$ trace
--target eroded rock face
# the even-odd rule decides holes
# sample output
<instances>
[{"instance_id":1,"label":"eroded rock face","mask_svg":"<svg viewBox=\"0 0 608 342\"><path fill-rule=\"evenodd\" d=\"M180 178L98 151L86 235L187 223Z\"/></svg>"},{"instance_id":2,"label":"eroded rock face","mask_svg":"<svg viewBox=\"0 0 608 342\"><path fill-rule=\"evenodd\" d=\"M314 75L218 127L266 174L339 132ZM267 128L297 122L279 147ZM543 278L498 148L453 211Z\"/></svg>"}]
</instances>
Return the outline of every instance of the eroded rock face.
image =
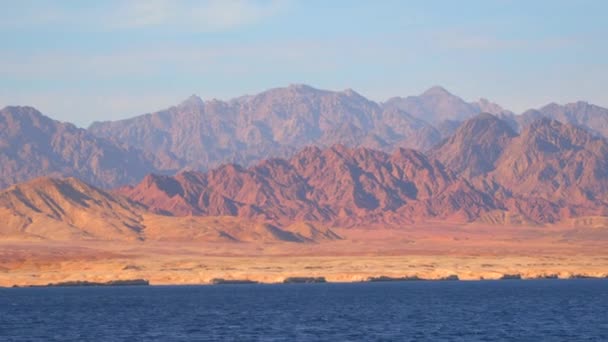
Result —
<instances>
[{"instance_id":1,"label":"eroded rock face","mask_svg":"<svg viewBox=\"0 0 608 342\"><path fill-rule=\"evenodd\" d=\"M429 151L429 155L434 157L441 161L453 171L466 177L473 177L482 175L494 169L494 165L497 159L502 155L505 148L517 134L511 128L506 122L490 114L480 114L462 124L451 137L442 142Z\"/></svg>"},{"instance_id":2,"label":"eroded rock face","mask_svg":"<svg viewBox=\"0 0 608 342\"><path fill-rule=\"evenodd\" d=\"M488 174L490 178L501 184L511 192L523 196L540 198L556 204L561 208L567 208L567 215L574 213L582 214L586 212L599 214L606 211L608 183L608 145L605 139L596 137L586 130L567 124L548 119L542 119L530 125L506 147L501 156L496 162L495 169Z\"/></svg>"},{"instance_id":3,"label":"eroded rock face","mask_svg":"<svg viewBox=\"0 0 608 342\"><path fill-rule=\"evenodd\" d=\"M244 168L234 165L226 165L205 173L191 172L180 173L173 177L150 175L137 186L122 188L119 192L159 212L175 215L226 215L283 222L300 221L311 221L324 222L345 226L364 224L411 222L431 217L467 220L482 212L496 209L492 199L455 176L440 163L414 150L400 149L392 154L364 148L348 148L342 144L325 149L314 147L305 148L290 159L269 159L249 168Z\"/></svg>"},{"instance_id":4,"label":"eroded rock face","mask_svg":"<svg viewBox=\"0 0 608 342\"><path fill-rule=\"evenodd\" d=\"M608 199L606 192L608 184L608 145L607 141L582 128L542 117L526 126L520 135L515 134L506 123L496 118L485 114L465 122L454 135L431 151L433 155L488 194L494 196L503 207L535 222L556 222L567 217L591 215L606 215Z\"/></svg>"}]
</instances>

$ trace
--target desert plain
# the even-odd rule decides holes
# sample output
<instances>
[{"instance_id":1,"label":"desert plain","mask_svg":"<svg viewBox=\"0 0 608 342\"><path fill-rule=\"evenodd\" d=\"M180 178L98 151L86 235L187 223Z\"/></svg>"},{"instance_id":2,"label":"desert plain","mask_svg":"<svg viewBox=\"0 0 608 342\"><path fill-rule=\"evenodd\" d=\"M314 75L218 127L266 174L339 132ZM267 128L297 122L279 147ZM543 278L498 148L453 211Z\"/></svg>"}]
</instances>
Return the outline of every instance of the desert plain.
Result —
<instances>
[{"instance_id":1,"label":"desert plain","mask_svg":"<svg viewBox=\"0 0 608 342\"><path fill-rule=\"evenodd\" d=\"M544 278L608 277L608 228L586 226L579 228L575 224L554 226L506 226L494 227L483 224L430 223L398 228L371 227L343 229L333 229L342 239L314 243L302 243L274 241L232 242L221 241L213 242L191 239L159 239L140 241L114 241L92 240L67 241L31 240L5 238L0 241L0 286L27 286L72 281L104 282L114 280L145 279L152 285L179 285L208 284L215 278L234 280L249 280L264 283L279 283L290 277L323 277L329 282L354 282L365 281L372 277L417 277L423 279L440 279L455 275L461 280L499 279L519 275L522 279Z\"/></svg>"}]
</instances>

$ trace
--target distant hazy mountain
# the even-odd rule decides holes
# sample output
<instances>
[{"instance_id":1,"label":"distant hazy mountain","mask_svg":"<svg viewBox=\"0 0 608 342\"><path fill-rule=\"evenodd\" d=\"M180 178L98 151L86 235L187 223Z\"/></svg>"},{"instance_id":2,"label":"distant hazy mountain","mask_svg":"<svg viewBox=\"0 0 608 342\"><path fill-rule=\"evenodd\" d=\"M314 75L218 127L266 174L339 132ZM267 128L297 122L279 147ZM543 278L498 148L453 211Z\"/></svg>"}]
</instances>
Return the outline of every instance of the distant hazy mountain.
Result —
<instances>
[{"instance_id":1,"label":"distant hazy mountain","mask_svg":"<svg viewBox=\"0 0 608 342\"><path fill-rule=\"evenodd\" d=\"M0 111L0 188L37 177L53 175L74 176L100 186L110 187L137 181L153 170L152 164L145 159L141 152L132 148L123 148L105 139L97 137L85 130L68 123L63 123L50 119L31 107L6 107Z\"/></svg>"},{"instance_id":2,"label":"distant hazy mountain","mask_svg":"<svg viewBox=\"0 0 608 342\"><path fill-rule=\"evenodd\" d=\"M474 102L467 102L440 87L434 87L417 96L394 98L382 104L371 101L352 90L338 91L319 90L305 85L293 85L227 101L211 100L207 102L193 95L180 104L161 111L118 121L94 123L88 130L52 120L30 107L7 107L0 112L0 188L39 176L73 176L95 185L110 188L138 182L148 173L172 174L185 170L209 170L226 163L236 163L247 167L269 158L288 158L307 146L316 146L323 149L339 144L350 148L363 147L391 153L401 148L410 148L426 152L442 160L447 167L466 177L476 176L487 172L512 133L524 131L531 123L542 117L548 117L583 128L598 136L608 135L608 109L581 102L562 106L553 104L518 115L484 99ZM496 117L481 117L461 128L463 122L481 113L493 113ZM514 131L509 132L504 123Z\"/></svg>"},{"instance_id":3,"label":"distant hazy mountain","mask_svg":"<svg viewBox=\"0 0 608 342\"><path fill-rule=\"evenodd\" d=\"M417 118L436 125L446 121L462 121L470 118L482 112L494 114L511 113L496 104L492 103L485 99L482 99L478 102L467 102L460 98L452 94L442 87L434 86L418 96L396 97L389 99L383 106L401 109Z\"/></svg>"},{"instance_id":4,"label":"distant hazy mountain","mask_svg":"<svg viewBox=\"0 0 608 342\"><path fill-rule=\"evenodd\" d=\"M584 102L580 101L579 102L560 105L553 103L536 110L528 110L521 115L516 117L520 129L541 118L544 117L559 121L563 123L568 123L582 127L596 134L608 138L608 109Z\"/></svg>"},{"instance_id":5,"label":"distant hazy mountain","mask_svg":"<svg viewBox=\"0 0 608 342\"><path fill-rule=\"evenodd\" d=\"M257 95L244 97L225 102L215 100L203 101L197 97L192 97L181 104L166 110L121 121L93 123L89 130L94 134L114 141L124 146L137 146L157 156L156 167L162 170L181 168L206 169L227 162L233 162L245 165L270 157L285 157L308 145L326 147L339 143L354 147L363 146L390 151L398 147L428 149L441 139L441 133L430 124L396 107L384 108L351 90L340 92L320 90L304 85L293 85L286 88L271 89Z\"/></svg>"}]
</instances>

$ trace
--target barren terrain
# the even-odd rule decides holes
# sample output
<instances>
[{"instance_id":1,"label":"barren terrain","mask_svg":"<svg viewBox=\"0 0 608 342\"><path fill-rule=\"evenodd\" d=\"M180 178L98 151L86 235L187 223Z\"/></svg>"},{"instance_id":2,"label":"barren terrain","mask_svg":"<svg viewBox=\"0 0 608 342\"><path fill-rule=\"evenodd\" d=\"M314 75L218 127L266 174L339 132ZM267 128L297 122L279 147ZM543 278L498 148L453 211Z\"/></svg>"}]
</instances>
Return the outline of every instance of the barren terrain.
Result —
<instances>
[{"instance_id":1,"label":"barren terrain","mask_svg":"<svg viewBox=\"0 0 608 342\"><path fill-rule=\"evenodd\" d=\"M523 278L552 277L566 278L583 276L608 277L608 228L576 228L572 226L497 227L477 225L452 225L440 223L393 229L371 227L364 229L333 229L344 239L317 243L278 242L274 241L236 242L158 241L101 241L97 240L61 241L9 239L0 240L0 286L37 285L75 280L100 281L141 278L148 279L152 285L175 284L207 284L214 278L235 279L247 279L267 283L281 282L288 277L324 277L331 282L350 282L363 281L376 276L402 277L406 276L437 280L454 274L462 280L498 279L506 275L519 275Z\"/></svg>"}]
</instances>

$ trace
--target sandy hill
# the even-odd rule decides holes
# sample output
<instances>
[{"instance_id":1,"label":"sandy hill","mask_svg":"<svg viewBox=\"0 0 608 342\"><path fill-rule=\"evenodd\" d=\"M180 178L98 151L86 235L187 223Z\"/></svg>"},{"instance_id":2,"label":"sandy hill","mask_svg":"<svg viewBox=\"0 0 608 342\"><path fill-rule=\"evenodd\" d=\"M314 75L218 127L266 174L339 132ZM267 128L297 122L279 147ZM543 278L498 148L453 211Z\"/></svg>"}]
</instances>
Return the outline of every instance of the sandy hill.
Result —
<instances>
[{"instance_id":1,"label":"sandy hill","mask_svg":"<svg viewBox=\"0 0 608 342\"><path fill-rule=\"evenodd\" d=\"M113 240L136 241L152 240L191 241L254 241L273 242L282 241L306 243L337 239L341 238L329 229L305 223L301 223L283 228L268 223L247 221L232 217L171 217L149 213L145 206L118 195L108 193L74 178L63 179L44 177L13 186L0 193L0 217L3 223L0 227L0 239L88 240Z\"/></svg>"}]
</instances>

